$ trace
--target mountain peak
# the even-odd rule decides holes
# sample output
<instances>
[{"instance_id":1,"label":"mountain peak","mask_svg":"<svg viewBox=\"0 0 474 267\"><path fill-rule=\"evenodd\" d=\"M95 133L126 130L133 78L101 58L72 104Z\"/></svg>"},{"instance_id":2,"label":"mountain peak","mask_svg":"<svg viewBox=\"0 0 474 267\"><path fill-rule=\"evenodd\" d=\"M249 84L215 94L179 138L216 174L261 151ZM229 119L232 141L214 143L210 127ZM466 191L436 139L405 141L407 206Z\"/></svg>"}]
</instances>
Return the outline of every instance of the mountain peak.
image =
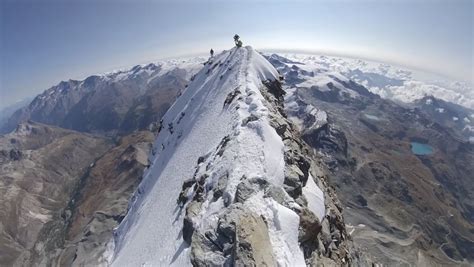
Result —
<instances>
[{"instance_id":1,"label":"mountain peak","mask_svg":"<svg viewBox=\"0 0 474 267\"><path fill-rule=\"evenodd\" d=\"M242 264L293 265L305 265L305 257L300 247L300 214L311 214L313 224L322 220L325 214L324 196L309 172L309 162L305 160L296 143L288 121L279 113L276 104L283 93L278 80L279 75L275 68L259 53L248 46L241 48L236 47L211 58L194 78L192 82L163 117L161 130L154 144L154 158L130 204L129 212L116 232L114 265L121 266L150 264L186 266L192 264L211 264L222 265L229 261ZM239 242L248 243L258 251L241 250L234 255L219 250L209 243L209 239L224 246L226 251L239 248ZM238 241L226 239L224 231L230 231L239 237ZM312 199L311 206L297 201L303 194L305 199ZM226 224L233 229L223 230Z\"/></svg>"}]
</instances>

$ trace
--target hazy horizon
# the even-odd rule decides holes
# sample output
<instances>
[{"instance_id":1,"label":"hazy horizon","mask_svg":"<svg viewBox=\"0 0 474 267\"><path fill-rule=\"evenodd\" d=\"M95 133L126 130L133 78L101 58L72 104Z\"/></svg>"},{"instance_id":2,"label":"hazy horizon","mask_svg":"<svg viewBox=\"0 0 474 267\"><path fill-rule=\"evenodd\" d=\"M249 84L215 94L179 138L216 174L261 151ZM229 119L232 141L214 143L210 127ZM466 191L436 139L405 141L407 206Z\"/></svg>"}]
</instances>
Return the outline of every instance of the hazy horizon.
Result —
<instances>
[{"instance_id":1,"label":"hazy horizon","mask_svg":"<svg viewBox=\"0 0 474 267\"><path fill-rule=\"evenodd\" d=\"M211 47L218 51L232 47L232 37L234 33L240 34L245 45L251 45L256 49L268 51L299 51L312 54L349 57L395 64L439 74L473 84L473 5L472 1L299 1L294 2L246 1L204 1L200 2L180 1L175 2L165 1L101 1L93 2L86 0L69 2L53 1L39 3L27 1L1 1L1 23L0 108L26 97L39 93L63 80L84 78L90 75L167 58L206 54Z\"/></svg>"}]
</instances>

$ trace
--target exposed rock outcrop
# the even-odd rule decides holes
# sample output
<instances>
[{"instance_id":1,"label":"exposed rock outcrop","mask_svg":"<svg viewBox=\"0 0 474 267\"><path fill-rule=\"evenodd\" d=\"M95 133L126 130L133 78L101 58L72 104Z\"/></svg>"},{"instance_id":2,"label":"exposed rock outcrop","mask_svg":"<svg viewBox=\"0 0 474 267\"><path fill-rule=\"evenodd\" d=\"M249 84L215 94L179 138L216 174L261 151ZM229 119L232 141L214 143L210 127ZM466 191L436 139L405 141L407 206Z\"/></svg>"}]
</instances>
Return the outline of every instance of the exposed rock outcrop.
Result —
<instances>
[{"instance_id":1,"label":"exposed rock outcrop","mask_svg":"<svg viewBox=\"0 0 474 267\"><path fill-rule=\"evenodd\" d=\"M275 262L272 254L272 248L268 234L268 230L263 218L251 212L243 211L241 204L232 204L220 217L215 231L209 231L203 234L198 232L192 236L191 249L192 250L191 259L193 265L199 266L275 266Z\"/></svg>"},{"instance_id":2,"label":"exposed rock outcrop","mask_svg":"<svg viewBox=\"0 0 474 267\"><path fill-rule=\"evenodd\" d=\"M250 203L260 196L273 200L298 214L300 223L298 241L308 265L331 264L335 266L348 265L362 265L368 263L353 246L349 235L346 230L341 212L342 208L333 189L328 183L327 179L311 150L300 138L300 133L285 117L283 106L283 92L279 82L267 82L261 92L265 99L265 105L270 111L269 120L271 125L284 142L284 159L285 163L283 187L275 186L263 177L241 177L233 196L226 195L227 175L223 175L218 179L217 186L211 190L206 188L209 177L206 173L212 171L212 162L225 151L227 142L233 142L225 137L214 153L201 157L198 161L194 177L184 182L177 202L186 210L183 222L183 238L191 247L191 258L194 266L273 266L277 263L272 255L272 246L268 234L268 229L264 218L245 208ZM214 195L214 201L222 197L227 207L220 214L215 228L204 230L197 224L206 195L211 193ZM302 191L307 183L310 178L323 189L325 198L324 205L328 212L320 218L308 206L308 201ZM243 121L243 126L253 120ZM230 97L226 106L235 98Z\"/></svg>"}]
</instances>

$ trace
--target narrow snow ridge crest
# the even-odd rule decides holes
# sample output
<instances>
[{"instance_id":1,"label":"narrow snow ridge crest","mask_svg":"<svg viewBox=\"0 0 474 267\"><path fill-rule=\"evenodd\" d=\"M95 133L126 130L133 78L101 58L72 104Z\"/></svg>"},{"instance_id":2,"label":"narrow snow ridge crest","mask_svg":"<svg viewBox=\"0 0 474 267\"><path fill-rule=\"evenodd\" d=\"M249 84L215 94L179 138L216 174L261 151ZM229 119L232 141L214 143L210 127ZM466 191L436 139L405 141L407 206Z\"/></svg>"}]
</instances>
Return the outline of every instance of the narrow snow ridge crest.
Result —
<instances>
[{"instance_id":1,"label":"narrow snow ridge crest","mask_svg":"<svg viewBox=\"0 0 474 267\"><path fill-rule=\"evenodd\" d=\"M164 116L161 123L162 128L155 142L152 163L130 203L129 212L115 233L115 254L113 266L163 265L190 266L192 258L197 261L199 257L194 250L196 236L207 234L209 230L216 229L228 210L244 210L257 215L254 219L245 218L257 224L264 217L269 232L263 234L268 237L275 262L281 265L304 265L304 258L298 243L298 232L299 218L296 213L272 199L263 197L263 190L249 196L239 195L242 199L236 200L236 193L245 181L260 181L279 188L283 187L285 166L283 141L269 122L268 111L264 104L265 100L260 91L264 82L277 80L279 75L273 66L251 47L235 48L210 59ZM189 229L183 226L183 219L194 231L194 237L189 236ZM223 263L224 258L207 259L216 263ZM190 220L186 221L190 213L195 214Z\"/></svg>"}]
</instances>

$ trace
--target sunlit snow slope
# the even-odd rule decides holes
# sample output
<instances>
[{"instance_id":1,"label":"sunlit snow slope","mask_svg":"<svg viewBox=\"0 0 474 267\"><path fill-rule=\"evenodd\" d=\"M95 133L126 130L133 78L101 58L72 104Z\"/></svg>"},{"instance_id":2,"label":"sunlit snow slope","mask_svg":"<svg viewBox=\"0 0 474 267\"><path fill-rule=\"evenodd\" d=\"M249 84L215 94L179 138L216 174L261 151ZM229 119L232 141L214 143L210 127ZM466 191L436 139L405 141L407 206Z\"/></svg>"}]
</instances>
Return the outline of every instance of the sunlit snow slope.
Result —
<instances>
[{"instance_id":1,"label":"sunlit snow slope","mask_svg":"<svg viewBox=\"0 0 474 267\"><path fill-rule=\"evenodd\" d=\"M165 115L162 122L163 127L154 145L155 157L131 203L129 212L115 233L115 253L112 264L116 266L165 265L186 266L190 265L190 249L183 239L182 233L184 212L177 203L184 181L193 177L201 168L196 167L207 163L206 172L209 173L205 186L206 190L216 185L219 177L228 176L223 196L213 201L204 200L196 223L198 229L205 229L216 224L217 214L233 201L238 184L245 178L261 178L277 186L283 186L285 165L284 156L284 145L281 138L270 125L268 117L269 110L263 105L264 99L258 88L263 87L262 81L278 79L278 73L268 61L250 47L226 50L211 60L195 77L189 86ZM279 204L271 198L265 198L261 195L256 195L244 203L246 209L265 217L275 260L279 264L296 266L305 264L298 242L298 232L299 218L295 212ZM316 184L312 184L305 188L305 194L313 196L313 203L310 208L321 220L324 215L324 197ZM228 102L229 96L238 91L237 101ZM224 140L227 149L215 153ZM206 162L197 162L203 155L207 158ZM241 123L247 118L253 118L248 124Z\"/></svg>"}]
</instances>

